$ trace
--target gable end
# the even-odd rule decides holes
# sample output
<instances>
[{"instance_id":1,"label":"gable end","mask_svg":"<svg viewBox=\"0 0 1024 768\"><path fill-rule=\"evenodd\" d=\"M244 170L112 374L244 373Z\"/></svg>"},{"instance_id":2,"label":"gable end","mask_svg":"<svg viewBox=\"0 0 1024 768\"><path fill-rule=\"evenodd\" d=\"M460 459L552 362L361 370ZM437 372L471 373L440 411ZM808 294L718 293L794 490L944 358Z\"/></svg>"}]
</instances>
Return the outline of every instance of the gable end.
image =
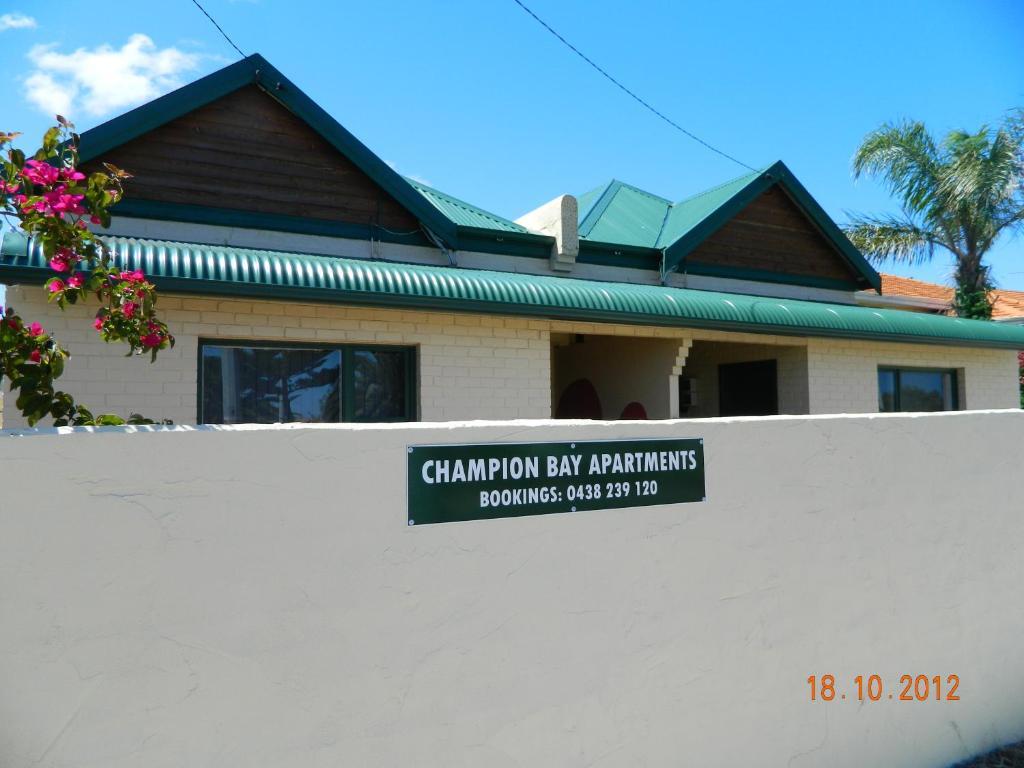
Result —
<instances>
[{"instance_id":1,"label":"gable end","mask_svg":"<svg viewBox=\"0 0 1024 768\"><path fill-rule=\"evenodd\" d=\"M275 215L350 224L364 229L369 237L377 227L415 236L419 229L419 220L325 139L255 84L240 88L104 153L86 166L90 171L104 160L127 170L135 176L126 184L126 202L118 209L129 213L138 200L150 204L140 208L152 209L158 204L263 215L271 228Z\"/></svg>"},{"instance_id":2,"label":"gable end","mask_svg":"<svg viewBox=\"0 0 1024 768\"><path fill-rule=\"evenodd\" d=\"M688 272L760 279L773 279L782 282L787 275L824 286L858 288L862 277L780 185L774 184L766 189L687 254L680 268Z\"/></svg>"}]
</instances>

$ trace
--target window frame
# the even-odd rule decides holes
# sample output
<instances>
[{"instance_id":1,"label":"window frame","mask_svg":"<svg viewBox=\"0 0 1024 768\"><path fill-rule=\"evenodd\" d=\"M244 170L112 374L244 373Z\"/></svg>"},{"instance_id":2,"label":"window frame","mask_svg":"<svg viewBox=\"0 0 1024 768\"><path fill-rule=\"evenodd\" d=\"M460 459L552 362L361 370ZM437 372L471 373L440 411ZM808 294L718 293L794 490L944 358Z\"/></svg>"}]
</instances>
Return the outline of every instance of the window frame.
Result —
<instances>
[{"instance_id":1,"label":"window frame","mask_svg":"<svg viewBox=\"0 0 1024 768\"><path fill-rule=\"evenodd\" d=\"M418 392L419 388L418 346L405 344L341 343L325 343L302 341L199 338L197 350L197 385L196 402L197 424L205 424L203 396L204 389L203 374L203 354L205 347L224 347L290 350L338 350L341 356L341 420L337 422L315 422L345 424L405 423L419 421L420 415ZM408 374L406 378L404 396L410 417L403 419L389 419L377 421L355 421L353 417L355 408L354 394L355 378L348 375L348 370L354 370L353 360L355 351L388 352L402 352Z\"/></svg>"},{"instance_id":2,"label":"window frame","mask_svg":"<svg viewBox=\"0 0 1024 768\"><path fill-rule=\"evenodd\" d=\"M876 398L879 402L879 413L913 413L918 411L904 411L901 407L901 372L928 373L948 374L950 376L951 396L953 406L950 410L930 411L936 413L945 413L963 410L960 395L960 369L950 368L889 365L878 365L876 375ZM890 411L883 411L880 406L881 395L880 384L878 375L883 372L890 372L894 374L894 388L893 392L894 410Z\"/></svg>"}]
</instances>

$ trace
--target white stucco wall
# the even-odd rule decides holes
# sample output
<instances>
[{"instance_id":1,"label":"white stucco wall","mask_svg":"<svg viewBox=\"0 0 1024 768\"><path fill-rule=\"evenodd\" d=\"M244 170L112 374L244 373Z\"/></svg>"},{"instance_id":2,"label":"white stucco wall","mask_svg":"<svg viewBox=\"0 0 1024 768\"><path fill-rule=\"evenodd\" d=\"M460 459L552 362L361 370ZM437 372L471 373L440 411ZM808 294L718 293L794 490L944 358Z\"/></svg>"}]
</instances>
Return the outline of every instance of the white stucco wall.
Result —
<instances>
[{"instance_id":1,"label":"white stucco wall","mask_svg":"<svg viewBox=\"0 0 1024 768\"><path fill-rule=\"evenodd\" d=\"M45 767L320 766L794 766L935 768L1024 735L1024 635L1021 440L1024 412L615 424L553 423L128 431L0 436L0 763L7 768ZM704 437L709 502L408 528L404 476L408 443L575 440L654 436ZM959 702L810 702L806 677L833 673L850 694L854 675L880 674L891 692L901 674L960 675Z\"/></svg>"}]
</instances>

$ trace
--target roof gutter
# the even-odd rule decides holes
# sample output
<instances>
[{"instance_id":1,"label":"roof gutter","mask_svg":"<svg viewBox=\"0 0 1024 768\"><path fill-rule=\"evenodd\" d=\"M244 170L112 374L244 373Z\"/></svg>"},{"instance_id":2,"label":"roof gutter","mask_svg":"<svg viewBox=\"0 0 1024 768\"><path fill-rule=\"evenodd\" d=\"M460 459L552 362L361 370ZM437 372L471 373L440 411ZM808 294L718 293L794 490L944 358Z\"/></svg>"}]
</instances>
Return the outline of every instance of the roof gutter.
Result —
<instances>
[{"instance_id":1,"label":"roof gutter","mask_svg":"<svg viewBox=\"0 0 1024 768\"><path fill-rule=\"evenodd\" d=\"M884 295L858 292L855 296L857 304L863 306L873 306L899 309L905 307L940 312L949 311L950 303L941 299L926 297L912 297L892 294Z\"/></svg>"}]
</instances>

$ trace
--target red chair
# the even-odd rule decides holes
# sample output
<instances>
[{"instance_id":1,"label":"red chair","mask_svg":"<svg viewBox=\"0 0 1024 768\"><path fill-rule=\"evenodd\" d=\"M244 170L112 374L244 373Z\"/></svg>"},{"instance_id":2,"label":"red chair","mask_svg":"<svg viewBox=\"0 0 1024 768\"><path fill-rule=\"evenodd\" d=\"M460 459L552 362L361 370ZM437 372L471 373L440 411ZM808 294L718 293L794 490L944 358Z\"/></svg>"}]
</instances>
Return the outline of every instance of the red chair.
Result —
<instances>
[{"instance_id":1,"label":"red chair","mask_svg":"<svg viewBox=\"0 0 1024 768\"><path fill-rule=\"evenodd\" d=\"M639 402L633 401L626 405L619 418L622 420L647 420L648 418L645 407Z\"/></svg>"}]
</instances>

